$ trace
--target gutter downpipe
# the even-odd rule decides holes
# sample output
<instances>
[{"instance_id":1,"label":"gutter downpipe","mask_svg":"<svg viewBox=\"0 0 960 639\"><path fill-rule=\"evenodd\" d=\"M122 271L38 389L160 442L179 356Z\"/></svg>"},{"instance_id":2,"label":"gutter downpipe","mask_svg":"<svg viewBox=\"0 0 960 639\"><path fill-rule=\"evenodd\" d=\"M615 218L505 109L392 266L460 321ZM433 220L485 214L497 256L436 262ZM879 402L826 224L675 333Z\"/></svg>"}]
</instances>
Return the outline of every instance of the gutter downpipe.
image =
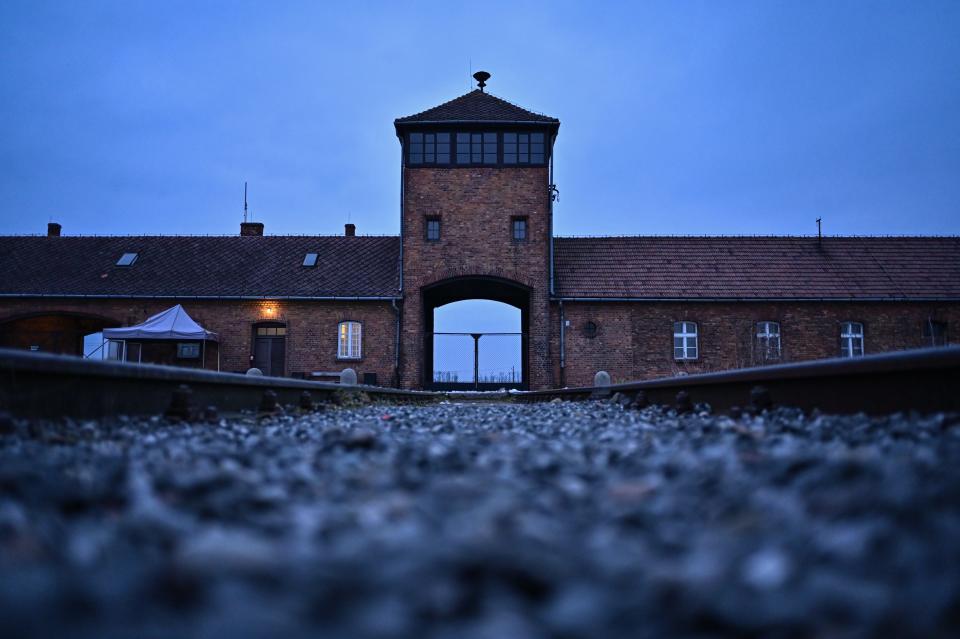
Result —
<instances>
[{"instance_id":1,"label":"gutter downpipe","mask_svg":"<svg viewBox=\"0 0 960 639\"><path fill-rule=\"evenodd\" d=\"M553 224L553 194L550 189L551 185L554 185L554 164L553 149L556 138L556 133L551 138L550 153L550 161L548 177L548 202L549 220L548 224L549 240L549 292L550 296L555 296L554 277L554 247Z\"/></svg>"},{"instance_id":2,"label":"gutter downpipe","mask_svg":"<svg viewBox=\"0 0 960 639\"><path fill-rule=\"evenodd\" d=\"M565 388L565 320L563 300L559 300L560 332L560 387Z\"/></svg>"},{"instance_id":3,"label":"gutter downpipe","mask_svg":"<svg viewBox=\"0 0 960 639\"><path fill-rule=\"evenodd\" d=\"M401 323L401 312L395 299L391 301L391 305L396 315L395 326L395 353L394 376L394 386L399 389L400 379L400 345Z\"/></svg>"},{"instance_id":4,"label":"gutter downpipe","mask_svg":"<svg viewBox=\"0 0 960 639\"><path fill-rule=\"evenodd\" d=\"M404 144L402 135L397 131L398 138L400 143L401 157L400 211L401 215L400 224L400 245L398 271L399 288L398 293L402 302L404 294L404 233L405 229L404 221L405 201L404 203L405 185ZM395 298L390 302L396 314L395 329L395 352L394 375L394 386L399 389L401 385L400 363L401 335L402 326L401 321L402 314Z\"/></svg>"}]
</instances>

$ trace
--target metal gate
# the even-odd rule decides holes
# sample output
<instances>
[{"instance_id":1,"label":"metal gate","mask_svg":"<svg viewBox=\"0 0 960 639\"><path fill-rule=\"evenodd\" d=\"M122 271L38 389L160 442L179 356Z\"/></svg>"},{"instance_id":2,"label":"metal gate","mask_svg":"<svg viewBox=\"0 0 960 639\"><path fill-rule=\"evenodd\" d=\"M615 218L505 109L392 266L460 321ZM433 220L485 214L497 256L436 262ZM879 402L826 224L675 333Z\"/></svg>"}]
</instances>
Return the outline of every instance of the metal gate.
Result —
<instances>
[{"instance_id":1,"label":"metal gate","mask_svg":"<svg viewBox=\"0 0 960 639\"><path fill-rule=\"evenodd\" d=\"M467 333L435 332L429 335L433 342L433 360L432 389L437 390L478 390L525 389L523 365L524 334L519 332L501 333Z\"/></svg>"}]
</instances>

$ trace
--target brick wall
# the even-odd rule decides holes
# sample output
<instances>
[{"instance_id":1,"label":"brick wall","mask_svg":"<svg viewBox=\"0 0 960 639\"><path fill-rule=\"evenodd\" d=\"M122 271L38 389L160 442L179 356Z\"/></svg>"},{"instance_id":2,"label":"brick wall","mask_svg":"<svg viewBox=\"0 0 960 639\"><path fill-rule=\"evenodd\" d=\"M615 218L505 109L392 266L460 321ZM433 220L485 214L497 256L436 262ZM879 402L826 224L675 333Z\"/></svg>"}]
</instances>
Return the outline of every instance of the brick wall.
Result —
<instances>
[{"instance_id":1,"label":"brick wall","mask_svg":"<svg viewBox=\"0 0 960 639\"><path fill-rule=\"evenodd\" d=\"M285 367L287 376L301 372L324 371L339 371L347 367L355 368L361 376L366 372L376 373L380 385L390 385L394 383L395 313L389 304L380 302L200 301L183 300L182 305L197 323L220 336L222 371L244 372L251 366L253 327L257 322L274 321L283 323L287 326ZM69 300L25 299L0 301L0 329L10 319L38 313L74 313L97 316L121 325L133 325L175 304L176 300ZM345 319L362 322L362 360L337 360L337 324Z\"/></svg>"},{"instance_id":2,"label":"brick wall","mask_svg":"<svg viewBox=\"0 0 960 639\"><path fill-rule=\"evenodd\" d=\"M566 369L564 383L568 386L590 385L597 370L607 370L616 382L647 379L678 374L721 370L763 364L754 336L757 321L776 321L780 323L783 362L811 360L838 356L840 347L840 322L855 321L863 323L866 354L927 346L922 337L922 326L929 318L947 323L955 343L960 325L960 303L838 303L822 302L788 303L581 303L564 302L564 316L570 323L565 336ZM680 362L673 359L673 325L674 321L694 321L699 327L699 358L692 362ZM559 309L555 303L551 315L551 323L555 328L554 351L559 353ZM594 338L587 337L583 327L590 321L596 322L598 330ZM554 369L559 375L559 360L554 360Z\"/></svg>"},{"instance_id":3,"label":"brick wall","mask_svg":"<svg viewBox=\"0 0 960 639\"><path fill-rule=\"evenodd\" d=\"M408 168L404 170L404 200L403 204L404 298L402 363L402 382L404 387L419 387L423 375L424 315L421 287L459 276L496 276L520 283L530 288L528 359L530 363L530 383L532 388L551 387L553 382L550 360L548 277L549 217L548 171L546 167L471 168ZM510 221L515 216L527 216L528 236L525 242L513 242ZM436 242L426 241L426 217L440 217L442 238ZM470 290L463 290L464 299L470 298Z\"/></svg>"}]
</instances>

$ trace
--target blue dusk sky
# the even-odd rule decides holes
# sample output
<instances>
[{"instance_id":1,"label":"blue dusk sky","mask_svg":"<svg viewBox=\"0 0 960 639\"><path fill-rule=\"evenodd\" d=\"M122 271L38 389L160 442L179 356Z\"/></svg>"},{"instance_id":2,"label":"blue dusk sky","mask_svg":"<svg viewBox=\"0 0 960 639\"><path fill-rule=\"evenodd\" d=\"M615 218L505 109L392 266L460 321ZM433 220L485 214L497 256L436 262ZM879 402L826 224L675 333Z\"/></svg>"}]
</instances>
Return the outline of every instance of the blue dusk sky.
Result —
<instances>
[{"instance_id":1,"label":"blue dusk sky","mask_svg":"<svg viewBox=\"0 0 960 639\"><path fill-rule=\"evenodd\" d=\"M243 181L250 181L250 208L271 234L338 234L349 217L363 234L397 234L399 227L399 148L391 121L469 91L469 67L491 71L490 92L563 121L556 149L556 232L562 235L645 234L810 234L821 216L827 234L960 234L960 1L581 2L386 3L4 0L0 11L0 233L43 233L50 218L63 223L65 234L233 234L241 220Z\"/></svg>"},{"instance_id":2,"label":"blue dusk sky","mask_svg":"<svg viewBox=\"0 0 960 639\"><path fill-rule=\"evenodd\" d=\"M562 121L555 157L555 178L561 192L554 223L558 235L673 234L813 234L821 216L826 234L960 234L960 1L853 1L485 2L283 2L3 0L0 11L0 234L43 233L48 220L62 222L65 234L237 234L245 180L250 183L250 210L271 234L340 234L349 219L362 235L399 233L399 147L391 122L465 93L473 87L470 69L492 72L489 92ZM437 311L438 330L477 330L476 319L486 316L492 330L517 330L518 314L489 302L465 302ZM460 368L454 355L437 370ZM490 370L510 368L505 357Z\"/></svg>"}]
</instances>

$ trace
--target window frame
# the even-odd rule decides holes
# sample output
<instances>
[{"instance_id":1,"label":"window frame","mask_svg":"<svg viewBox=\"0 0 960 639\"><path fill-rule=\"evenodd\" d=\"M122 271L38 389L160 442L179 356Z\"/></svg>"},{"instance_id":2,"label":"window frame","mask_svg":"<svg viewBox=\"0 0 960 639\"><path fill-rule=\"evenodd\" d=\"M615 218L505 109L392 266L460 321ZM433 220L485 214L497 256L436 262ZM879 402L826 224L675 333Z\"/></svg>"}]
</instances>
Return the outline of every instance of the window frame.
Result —
<instances>
[{"instance_id":1,"label":"window frame","mask_svg":"<svg viewBox=\"0 0 960 639\"><path fill-rule=\"evenodd\" d=\"M305 254L302 264L302 267L309 268L316 267L318 260L318 253L309 252Z\"/></svg>"},{"instance_id":2,"label":"window frame","mask_svg":"<svg viewBox=\"0 0 960 639\"><path fill-rule=\"evenodd\" d=\"M440 242L442 238L442 221L440 216L436 215L425 216L424 237L427 242ZM436 222L436 237L431 237L431 224Z\"/></svg>"},{"instance_id":3,"label":"window frame","mask_svg":"<svg viewBox=\"0 0 960 639\"><path fill-rule=\"evenodd\" d=\"M688 320L673 321L673 357L674 361L695 361L699 360L700 351L699 344L699 326L697 322ZM693 327L693 333L687 332L688 325ZM681 346L677 346L677 339L682 340ZM689 341L692 337L693 343L692 348ZM678 357L678 349L682 353ZM689 354L692 349L693 357Z\"/></svg>"},{"instance_id":4,"label":"window frame","mask_svg":"<svg viewBox=\"0 0 960 639\"><path fill-rule=\"evenodd\" d=\"M453 138L455 134L450 131L419 130L407 132L405 136L406 140L405 156L407 166L419 167L424 166L450 166L453 162ZM418 144L420 151L415 154L415 149ZM447 146L445 152L440 149L443 145ZM441 161L441 156L445 156L447 161ZM446 136L446 141L441 140L441 136ZM418 161L413 160L415 156L419 157Z\"/></svg>"},{"instance_id":5,"label":"window frame","mask_svg":"<svg viewBox=\"0 0 960 639\"><path fill-rule=\"evenodd\" d=\"M342 360L357 361L363 359L363 323L358 320L345 319L338 322L337 327L336 339L337 345L337 360ZM357 332L356 337L356 354L352 353L354 342L354 328ZM345 336L343 333L343 327L347 326L347 332Z\"/></svg>"},{"instance_id":6,"label":"window frame","mask_svg":"<svg viewBox=\"0 0 960 639\"><path fill-rule=\"evenodd\" d=\"M129 251L122 253L121 257L116 261L115 265L119 267L128 268L133 266L139 260L139 252Z\"/></svg>"},{"instance_id":7,"label":"window frame","mask_svg":"<svg viewBox=\"0 0 960 639\"><path fill-rule=\"evenodd\" d=\"M529 237L529 221L528 216L512 216L510 220L510 232L511 240L516 243L523 243L528 241ZM522 237L517 237L517 224L522 222Z\"/></svg>"},{"instance_id":8,"label":"window frame","mask_svg":"<svg viewBox=\"0 0 960 639\"><path fill-rule=\"evenodd\" d=\"M521 127L505 122L503 127L480 126L467 124L457 127L435 128L429 125L419 129L409 130L403 134L404 166L411 168L434 167L454 168L487 167L544 167L550 164L550 144L553 132L550 128ZM513 136L516 140L516 153L510 153L506 155L516 155L516 161L508 161L505 156L506 136ZM440 161L440 144L448 145L447 161ZM447 143L440 140L442 135L448 137ZM533 140L537 136L542 136L542 142ZM539 152L535 150L539 145L543 147ZM429 160L433 148L433 161ZM433 141L428 140L428 136L433 136ZM492 149L485 146L491 145Z\"/></svg>"},{"instance_id":9,"label":"window frame","mask_svg":"<svg viewBox=\"0 0 960 639\"><path fill-rule=\"evenodd\" d=\"M781 326L779 321L767 320L756 322L755 329L755 340L758 350L760 350L761 358L765 361L778 361L782 359L782 347ZM775 354L771 354L771 341L776 340ZM775 328L775 332L770 331L771 327Z\"/></svg>"},{"instance_id":10,"label":"window frame","mask_svg":"<svg viewBox=\"0 0 960 639\"><path fill-rule=\"evenodd\" d=\"M853 358L865 356L865 326L863 322L848 320L840 323L840 357L845 358ZM859 339L859 354L854 347L856 339ZM854 332L854 327L859 327L859 333Z\"/></svg>"},{"instance_id":11,"label":"window frame","mask_svg":"<svg viewBox=\"0 0 960 639\"><path fill-rule=\"evenodd\" d=\"M177 342L177 359L188 359L193 360L201 358L202 350L202 345L198 342ZM188 350L189 354L185 354Z\"/></svg>"}]
</instances>

